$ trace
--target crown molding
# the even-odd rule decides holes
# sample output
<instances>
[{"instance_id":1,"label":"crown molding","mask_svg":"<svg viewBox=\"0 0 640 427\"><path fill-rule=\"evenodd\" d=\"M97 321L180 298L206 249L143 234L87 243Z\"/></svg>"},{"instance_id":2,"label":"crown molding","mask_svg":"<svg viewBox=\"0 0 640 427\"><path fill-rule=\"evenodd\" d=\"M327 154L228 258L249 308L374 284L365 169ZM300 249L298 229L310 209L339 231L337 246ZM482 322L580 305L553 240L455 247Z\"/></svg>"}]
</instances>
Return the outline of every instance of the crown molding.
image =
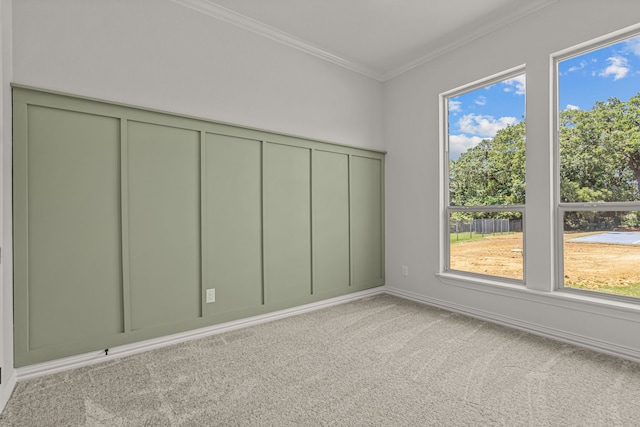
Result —
<instances>
[{"instance_id":1,"label":"crown molding","mask_svg":"<svg viewBox=\"0 0 640 427\"><path fill-rule=\"evenodd\" d=\"M426 49L427 53L387 72L383 72L344 57L251 18L217 4L210 0L170 0L175 3L252 32L280 43L382 82L389 80L473 41L510 24L528 15L559 1L560 0L540 0L528 2L526 6L515 10L496 21L494 20L478 26L475 31L472 31L461 37L448 35L430 44Z\"/></svg>"},{"instance_id":2,"label":"crown molding","mask_svg":"<svg viewBox=\"0 0 640 427\"><path fill-rule=\"evenodd\" d=\"M385 81L391 79L432 60L495 31L544 8L559 1L560 0L539 0L528 3L524 8L520 8L496 21L494 21L478 26L476 30L469 33L463 37L446 37L431 44L434 48L428 49L428 53L417 58L382 75L381 81Z\"/></svg>"},{"instance_id":3,"label":"crown molding","mask_svg":"<svg viewBox=\"0 0 640 427\"><path fill-rule=\"evenodd\" d=\"M208 0L171 0L172 2L189 8L217 19L247 30L285 45L320 58L379 81L383 81L383 75L370 67L348 59L282 31L251 18L216 4Z\"/></svg>"}]
</instances>

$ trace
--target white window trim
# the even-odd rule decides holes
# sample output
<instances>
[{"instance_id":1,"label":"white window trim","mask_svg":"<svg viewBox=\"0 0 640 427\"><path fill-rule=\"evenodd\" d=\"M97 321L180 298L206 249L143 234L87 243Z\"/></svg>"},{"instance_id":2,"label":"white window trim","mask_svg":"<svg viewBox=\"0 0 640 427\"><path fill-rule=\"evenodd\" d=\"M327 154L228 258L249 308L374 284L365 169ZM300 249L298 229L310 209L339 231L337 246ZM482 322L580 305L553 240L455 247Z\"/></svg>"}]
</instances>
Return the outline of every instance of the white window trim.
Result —
<instances>
[{"instance_id":1,"label":"white window trim","mask_svg":"<svg viewBox=\"0 0 640 427\"><path fill-rule=\"evenodd\" d=\"M526 287L526 255L523 251L523 276L522 280L450 269L449 216L450 212L462 212L466 211L481 212L521 212L522 216L523 236L523 247L526 248L526 235L525 231L526 213L526 205L466 206L449 206L449 145L448 134L449 124L448 99L477 89L501 82L526 73L526 64L520 65L442 93L439 96L440 115L439 119L440 151L440 191L439 204L441 208L440 225L440 262L438 276L442 278L459 278L464 282L473 281L479 283L505 285L509 286Z\"/></svg>"},{"instance_id":2,"label":"white window trim","mask_svg":"<svg viewBox=\"0 0 640 427\"><path fill-rule=\"evenodd\" d=\"M640 23L602 36L554 53L550 55L552 89L551 87L551 125L553 148L552 153L553 173L554 237L554 279L553 293L582 300L589 301L595 300L605 304L612 303L619 307L627 307L627 304L640 305L640 298L574 288L564 287L564 232L563 221L564 213L568 211L621 211L640 210L640 201L634 202L578 203L568 203L560 201L560 156L559 152L560 118L559 93L559 62L590 52L607 47L634 36L640 36Z\"/></svg>"},{"instance_id":3,"label":"white window trim","mask_svg":"<svg viewBox=\"0 0 640 427\"><path fill-rule=\"evenodd\" d=\"M612 44L640 32L640 23L557 52L549 55L548 69L549 93L549 143L551 183L550 188L554 194L549 194L550 208L549 213L553 222L550 228L540 231L551 234L552 240L547 253L535 252L535 256L549 255L553 260L549 279L553 278L548 288L533 288L537 284L514 285L492 277L484 278L477 278L445 271L445 238L448 232L448 218L446 214L445 198L448 191L448 181L444 168L439 175L440 183L439 206L441 207L439 248L440 258L439 271L433 273L444 284L457 287L466 291L518 299L539 304L632 322L637 322L640 315L640 304L627 298L623 300L606 298L602 293L571 292L566 289L558 290L555 282L560 270L557 260L564 256L557 246L557 222L559 206L558 157L555 151L558 146L557 140L558 114L559 110L557 92L557 58L565 59L603 46L608 43ZM446 147L448 113L445 100L457 91L461 91L492 79L500 81L504 73L499 73L491 77L462 86L455 90L440 94L439 123L440 153L439 164L443 167L448 167L448 154ZM524 65L505 71L517 73L524 70ZM461 307L474 315L480 316L484 313L478 313L469 307Z\"/></svg>"}]
</instances>

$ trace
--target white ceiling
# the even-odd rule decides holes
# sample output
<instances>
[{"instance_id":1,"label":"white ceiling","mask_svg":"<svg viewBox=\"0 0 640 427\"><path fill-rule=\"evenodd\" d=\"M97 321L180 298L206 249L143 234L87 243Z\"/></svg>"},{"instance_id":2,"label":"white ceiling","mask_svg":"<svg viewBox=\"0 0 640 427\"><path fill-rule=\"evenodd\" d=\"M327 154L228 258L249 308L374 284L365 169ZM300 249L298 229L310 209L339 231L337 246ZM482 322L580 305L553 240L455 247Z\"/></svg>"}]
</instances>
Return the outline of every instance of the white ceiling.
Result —
<instances>
[{"instance_id":1,"label":"white ceiling","mask_svg":"<svg viewBox=\"0 0 640 427\"><path fill-rule=\"evenodd\" d=\"M331 61L379 80L386 80L447 51L497 29L558 0L172 0L180 4Z\"/></svg>"}]
</instances>

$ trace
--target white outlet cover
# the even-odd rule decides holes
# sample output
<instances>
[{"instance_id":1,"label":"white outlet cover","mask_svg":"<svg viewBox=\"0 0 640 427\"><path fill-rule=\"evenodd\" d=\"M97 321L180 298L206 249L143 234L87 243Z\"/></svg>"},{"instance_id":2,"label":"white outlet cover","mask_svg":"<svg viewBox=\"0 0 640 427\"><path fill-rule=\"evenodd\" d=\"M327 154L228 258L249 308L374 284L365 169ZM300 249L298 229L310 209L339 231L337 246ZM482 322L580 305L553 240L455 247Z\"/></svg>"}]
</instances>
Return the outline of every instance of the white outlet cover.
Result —
<instances>
[{"instance_id":1,"label":"white outlet cover","mask_svg":"<svg viewBox=\"0 0 640 427\"><path fill-rule=\"evenodd\" d=\"M211 303L215 302L215 288L211 288L206 290L206 303Z\"/></svg>"}]
</instances>

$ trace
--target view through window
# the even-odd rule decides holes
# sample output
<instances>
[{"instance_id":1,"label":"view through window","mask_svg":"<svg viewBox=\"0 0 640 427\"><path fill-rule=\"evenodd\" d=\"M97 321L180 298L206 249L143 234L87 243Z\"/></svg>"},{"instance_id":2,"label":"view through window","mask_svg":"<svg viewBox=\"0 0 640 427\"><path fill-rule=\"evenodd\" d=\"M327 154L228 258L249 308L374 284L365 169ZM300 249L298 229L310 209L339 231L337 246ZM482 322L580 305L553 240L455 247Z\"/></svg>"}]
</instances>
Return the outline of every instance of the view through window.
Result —
<instances>
[{"instance_id":1,"label":"view through window","mask_svg":"<svg viewBox=\"0 0 640 427\"><path fill-rule=\"evenodd\" d=\"M446 208L449 227L449 238L445 245L447 249L447 264L444 269L480 275L492 276L522 281L524 276L523 239L523 221L525 196L525 76L522 69L449 94L446 98L447 120L447 169L448 183Z\"/></svg>"},{"instance_id":2,"label":"view through window","mask_svg":"<svg viewBox=\"0 0 640 427\"><path fill-rule=\"evenodd\" d=\"M558 146L559 200L559 228L562 263L560 282L564 287L640 298L640 36L636 35L599 48L557 61L559 120Z\"/></svg>"}]
</instances>

